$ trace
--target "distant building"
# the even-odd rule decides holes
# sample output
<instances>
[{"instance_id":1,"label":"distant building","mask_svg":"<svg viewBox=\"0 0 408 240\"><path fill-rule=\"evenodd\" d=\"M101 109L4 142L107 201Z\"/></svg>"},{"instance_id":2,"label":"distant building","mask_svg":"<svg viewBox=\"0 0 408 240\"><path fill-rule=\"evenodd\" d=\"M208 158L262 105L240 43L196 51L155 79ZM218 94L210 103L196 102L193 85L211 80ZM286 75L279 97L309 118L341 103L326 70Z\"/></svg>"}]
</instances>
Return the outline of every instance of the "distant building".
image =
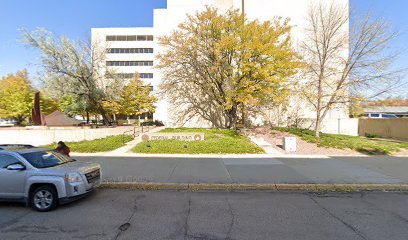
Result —
<instances>
[{"instance_id":1,"label":"distant building","mask_svg":"<svg viewBox=\"0 0 408 240\"><path fill-rule=\"evenodd\" d=\"M162 50L157 41L158 37L170 34L181 23L186 20L187 14L194 14L195 12L204 10L206 5L212 6L217 8L221 11L226 11L231 8L242 9L242 0L167 0L167 9L154 9L154 16L153 27L117 28L92 28L92 42L93 46L106 46L106 65L96 70L104 74L108 68L112 70L119 76L126 80L132 79L135 72L139 73L142 80L153 85L153 93L157 90L158 85L161 81L161 73L153 67L156 65L155 55ZM245 13L250 20L257 19L261 21L270 20L277 16L291 19L290 23L293 27L292 34L294 40L294 44L297 45L304 35L307 13L310 4L316 2L324 0L245 0ZM178 127L174 119L177 115L176 111L172 110L172 104L163 99L157 103L156 113L154 113L153 118L164 122L166 126L174 127ZM315 113L308 104L291 99L291 107L298 109L300 115L304 118L310 119L315 118ZM345 104L334 108L328 112L326 119L333 119L348 118L348 108ZM194 119L190 119L184 126L191 127L211 127L211 123L198 118ZM350 0L335 0L348 5ZM276 113L265 113L266 116L276 116ZM256 120L259 123L263 123L262 117ZM107 83L111 76L106 74ZM134 16L137 17L137 11Z\"/></svg>"},{"instance_id":2,"label":"distant building","mask_svg":"<svg viewBox=\"0 0 408 240\"><path fill-rule=\"evenodd\" d=\"M364 107L364 115L370 118L393 118L393 116L398 117L408 117L408 106L371 106L369 107Z\"/></svg>"}]
</instances>

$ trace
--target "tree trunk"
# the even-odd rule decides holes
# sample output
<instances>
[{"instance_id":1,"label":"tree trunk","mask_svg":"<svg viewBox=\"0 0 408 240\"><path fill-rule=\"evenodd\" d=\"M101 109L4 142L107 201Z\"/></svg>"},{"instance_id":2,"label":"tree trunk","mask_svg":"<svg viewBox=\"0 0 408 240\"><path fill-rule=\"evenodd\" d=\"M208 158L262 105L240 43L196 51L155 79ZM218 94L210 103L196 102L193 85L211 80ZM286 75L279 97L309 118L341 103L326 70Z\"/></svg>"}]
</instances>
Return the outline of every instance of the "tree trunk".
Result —
<instances>
[{"instance_id":1,"label":"tree trunk","mask_svg":"<svg viewBox=\"0 0 408 240\"><path fill-rule=\"evenodd\" d=\"M241 112L242 110L242 123L244 128L248 127L246 126L246 122L245 117L246 119L245 112L245 107L243 103L242 102L241 108L242 106Z\"/></svg>"},{"instance_id":2,"label":"tree trunk","mask_svg":"<svg viewBox=\"0 0 408 240\"><path fill-rule=\"evenodd\" d=\"M103 125L108 126L112 125L111 124L110 120L111 120L107 113L106 113L105 109L101 108L100 107L99 111L102 116L103 120Z\"/></svg>"},{"instance_id":3,"label":"tree trunk","mask_svg":"<svg viewBox=\"0 0 408 240\"><path fill-rule=\"evenodd\" d=\"M112 125L111 124L111 120L110 122L111 119L102 105L102 104L94 99L90 99L92 98L88 99L96 106L96 108L102 116L103 120L103 125L108 126Z\"/></svg>"},{"instance_id":4,"label":"tree trunk","mask_svg":"<svg viewBox=\"0 0 408 240\"><path fill-rule=\"evenodd\" d=\"M234 104L231 109L226 110L225 112L228 118L227 128L236 130L237 128L236 124L238 116L237 115L237 104Z\"/></svg>"},{"instance_id":5,"label":"tree trunk","mask_svg":"<svg viewBox=\"0 0 408 240\"><path fill-rule=\"evenodd\" d=\"M86 121L88 125L90 121L89 112L89 111L86 111Z\"/></svg>"},{"instance_id":6,"label":"tree trunk","mask_svg":"<svg viewBox=\"0 0 408 240\"><path fill-rule=\"evenodd\" d=\"M320 129L321 121L319 117L316 119L315 128L315 136L318 138L320 138Z\"/></svg>"}]
</instances>

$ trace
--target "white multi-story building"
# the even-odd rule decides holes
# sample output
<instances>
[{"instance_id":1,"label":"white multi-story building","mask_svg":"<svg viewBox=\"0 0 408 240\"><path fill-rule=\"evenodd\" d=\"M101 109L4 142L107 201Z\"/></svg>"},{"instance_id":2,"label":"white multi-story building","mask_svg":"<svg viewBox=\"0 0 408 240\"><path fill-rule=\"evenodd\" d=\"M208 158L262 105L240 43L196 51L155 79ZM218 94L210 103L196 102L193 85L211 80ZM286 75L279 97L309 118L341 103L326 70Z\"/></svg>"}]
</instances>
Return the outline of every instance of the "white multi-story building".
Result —
<instances>
[{"instance_id":1,"label":"white multi-story building","mask_svg":"<svg viewBox=\"0 0 408 240\"><path fill-rule=\"evenodd\" d=\"M118 74L126 78L132 78L135 71L138 72L143 80L147 83L152 84L154 91L162 79L159 70L155 69L155 55L161 51L161 47L157 44L158 37L170 34L182 22L186 20L187 14L193 14L198 11L204 10L207 5L215 7L222 11L225 11L231 8L242 9L244 1L245 13L249 19L257 19L261 21L270 20L276 16L280 16L284 18L290 18L290 24L293 26L292 33L295 45L302 39L303 30L306 26L307 11L311 3L323 0L210 0L167 0L167 9L154 9L154 16L153 27L141 28L92 28L92 42L101 46L107 46L106 63L106 68L98 71L104 71L111 68ZM157 104L157 108L154 114L154 119L160 120L169 126L174 126L174 122L171 117L178 114L175 112L171 112L171 103L167 103L166 100L160 100ZM347 107L335 109L328 114L328 118L347 118ZM303 112L305 118L311 118L315 117L312 110L307 110ZM348 5L349 0L336 0L337 1ZM301 108L306 110L307 106Z\"/></svg>"},{"instance_id":2,"label":"white multi-story building","mask_svg":"<svg viewBox=\"0 0 408 240\"><path fill-rule=\"evenodd\" d=\"M105 51L105 54L100 54L105 57L104 63L99 65L101 69L96 69L100 75L105 76L106 84L109 85L109 80L113 78L120 78L127 82L134 78L134 74L137 72L140 78L147 84L151 84L154 90L157 86L158 80L153 68L154 64L154 54L155 48L154 33L154 29L150 27L143 28L92 28L92 44L94 49L99 48L95 51Z\"/></svg>"}]
</instances>

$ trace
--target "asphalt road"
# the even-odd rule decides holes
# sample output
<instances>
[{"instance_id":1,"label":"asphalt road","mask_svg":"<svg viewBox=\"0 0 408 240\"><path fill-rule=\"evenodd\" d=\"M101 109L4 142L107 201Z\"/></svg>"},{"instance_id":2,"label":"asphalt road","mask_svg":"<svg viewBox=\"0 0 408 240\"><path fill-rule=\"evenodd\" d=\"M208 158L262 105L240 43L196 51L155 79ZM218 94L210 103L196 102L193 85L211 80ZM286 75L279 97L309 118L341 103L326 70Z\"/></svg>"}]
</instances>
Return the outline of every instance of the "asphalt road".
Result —
<instances>
[{"instance_id":1,"label":"asphalt road","mask_svg":"<svg viewBox=\"0 0 408 240\"><path fill-rule=\"evenodd\" d=\"M380 192L354 193L328 193L324 194L293 192L196 192L114 190L101 189L85 199L60 207L53 212L38 213L20 204L0 203L0 239L153 239L244 239L248 240L283 239L304 240L353 239L406 240L408 235L408 193L384 193Z\"/></svg>"}]
</instances>

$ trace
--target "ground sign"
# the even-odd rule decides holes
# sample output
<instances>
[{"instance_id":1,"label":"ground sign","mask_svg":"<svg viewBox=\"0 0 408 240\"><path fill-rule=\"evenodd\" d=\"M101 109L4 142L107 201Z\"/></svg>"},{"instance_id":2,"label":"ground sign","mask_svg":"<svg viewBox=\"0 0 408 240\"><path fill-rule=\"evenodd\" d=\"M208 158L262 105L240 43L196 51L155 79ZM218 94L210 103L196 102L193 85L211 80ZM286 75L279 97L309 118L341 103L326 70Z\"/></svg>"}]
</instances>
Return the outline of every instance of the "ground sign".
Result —
<instances>
[{"instance_id":1,"label":"ground sign","mask_svg":"<svg viewBox=\"0 0 408 240\"><path fill-rule=\"evenodd\" d=\"M142 135L142 139L143 141L156 140L172 140L191 141L203 141L204 139L204 133L151 133L149 134L144 134Z\"/></svg>"}]
</instances>

